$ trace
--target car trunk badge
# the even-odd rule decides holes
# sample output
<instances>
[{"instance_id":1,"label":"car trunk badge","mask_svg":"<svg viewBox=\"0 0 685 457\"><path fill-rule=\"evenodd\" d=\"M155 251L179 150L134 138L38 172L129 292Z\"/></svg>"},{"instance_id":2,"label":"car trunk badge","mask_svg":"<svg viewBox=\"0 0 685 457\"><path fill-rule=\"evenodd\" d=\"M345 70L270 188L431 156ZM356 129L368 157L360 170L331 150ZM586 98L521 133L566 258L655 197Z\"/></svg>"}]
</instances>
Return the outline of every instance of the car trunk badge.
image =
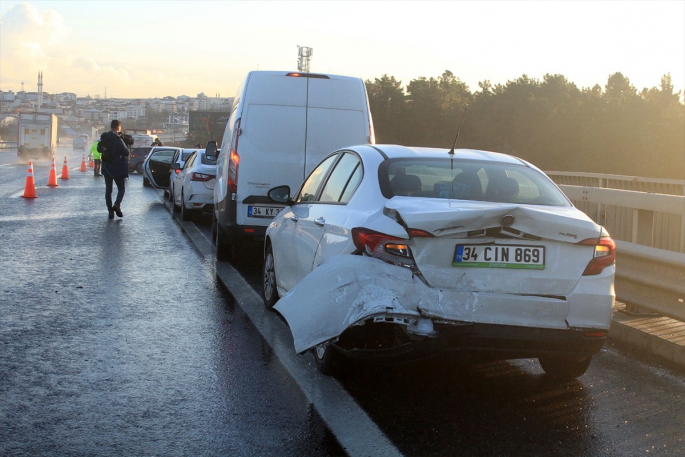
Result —
<instances>
[{"instance_id":1,"label":"car trunk badge","mask_svg":"<svg viewBox=\"0 0 685 457\"><path fill-rule=\"evenodd\" d=\"M508 214L503 216L502 216L500 220L501 225L507 227L508 227L514 224L515 219L513 215Z\"/></svg>"}]
</instances>

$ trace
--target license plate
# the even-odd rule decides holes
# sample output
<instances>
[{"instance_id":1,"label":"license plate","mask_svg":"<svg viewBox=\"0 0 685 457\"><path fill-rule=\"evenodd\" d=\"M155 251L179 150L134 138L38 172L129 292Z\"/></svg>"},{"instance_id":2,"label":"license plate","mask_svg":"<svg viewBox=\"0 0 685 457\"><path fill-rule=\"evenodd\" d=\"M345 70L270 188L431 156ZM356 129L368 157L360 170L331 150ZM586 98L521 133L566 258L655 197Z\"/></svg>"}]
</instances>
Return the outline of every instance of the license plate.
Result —
<instances>
[{"instance_id":1,"label":"license plate","mask_svg":"<svg viewBox=\"0 0 685 457\"><path fill-rule=\"evenodd\" d=\"M529 269L536 269L541 270L545 268L545 246L509 245L457 245L455 251L452 266L459 267L494 268Z\"/></svg>"},{"instance_id":2,"label":"license plate","mask_svg":"<svg viewBox=\"0 0 685 457\"><path fill-rule=\"evenodd\" d=\"M248 217L263 218L273 218L278 215L282 208L280 207L253 206L248 206Z\"/></svg>"}]
</instances>

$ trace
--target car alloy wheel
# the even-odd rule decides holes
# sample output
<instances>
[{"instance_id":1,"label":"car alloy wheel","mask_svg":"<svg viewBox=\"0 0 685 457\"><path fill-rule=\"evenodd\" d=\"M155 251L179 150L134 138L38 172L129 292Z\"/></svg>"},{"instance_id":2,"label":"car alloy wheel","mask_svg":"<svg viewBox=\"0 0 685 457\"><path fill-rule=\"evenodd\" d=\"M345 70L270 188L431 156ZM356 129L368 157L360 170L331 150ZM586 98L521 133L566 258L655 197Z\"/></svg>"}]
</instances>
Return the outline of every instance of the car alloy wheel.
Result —
<instances>
[{"instance_id":1,"label":"car alloy wheel","mask_svg":"<svg viewBox=\"0 0 685 457\"><path fill-rule=\"evenodd\" d=\"M272 309L278 299L275 270L275 265L272 248L269 244L267 248L264 262L263 277L263 295L264 303L267 309Z\"/></svg>"}]
</instances>

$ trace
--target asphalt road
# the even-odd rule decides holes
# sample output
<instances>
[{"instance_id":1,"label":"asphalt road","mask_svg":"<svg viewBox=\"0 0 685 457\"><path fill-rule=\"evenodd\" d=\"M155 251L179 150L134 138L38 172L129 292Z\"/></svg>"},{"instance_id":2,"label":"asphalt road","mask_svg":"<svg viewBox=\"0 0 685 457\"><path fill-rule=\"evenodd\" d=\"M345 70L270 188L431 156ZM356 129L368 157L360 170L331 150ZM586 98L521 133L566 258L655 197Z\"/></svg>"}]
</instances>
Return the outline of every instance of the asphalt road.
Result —
<instances>
[{"instance_id":1,"label":"asphalt road","mask_svg":"<svg viewBox=\"0 0 685 457\"><path fill-rule=\"evenodd\" d=\"M211 261L199 256L176 226L155 190L142 188L142 178L132 174L122 207L124 219L108 220L104 200L104 180L78 171L81 155L64 148L58 155L58 177L61 171L64 153L70 156L70 180L58 180L59 188L47 188L49 165L41 160L34 167L38 199L22 199L27 167L9 153L0 153L0 396L0 456L137 455L325 456L346 454L239 307L216 281Z\"/></svg>"},{"instance_id":2,"label":"asphalt road","mask_svg":"<svg viewBox=\"0 0 685 457\"><path fill-rule=\"evenodd\" d=\"M307 402L272 348L261 338L244 312L216 283L211 259L197 254L179 224L172 221L157 192L142 188L140 177L132 175L123 207L124 220L107 221L101 194L90 176L77 176L57 189L39 188L36 201L21 200L26 165L16 166L0 152L0 266L5 273L0 282L0 455L132 454L141 455L337 455L345 453L317 414L317 404ZM595 357L587 374L578 380L557 385L545 376L535 360L499 361L439 359L391 367L352 365L337 380L404 456L602 456L685 455L685 372L611 344ZM234 265L256 291L261 285L261 251L257 245L247 250ZM210 218L200 217L193 222L205 238L211 238ZM114 244L95 242L102 232L116 240ZM42 187L48 178L44 163L37 179Z\"/></svg>"}]
</instances>

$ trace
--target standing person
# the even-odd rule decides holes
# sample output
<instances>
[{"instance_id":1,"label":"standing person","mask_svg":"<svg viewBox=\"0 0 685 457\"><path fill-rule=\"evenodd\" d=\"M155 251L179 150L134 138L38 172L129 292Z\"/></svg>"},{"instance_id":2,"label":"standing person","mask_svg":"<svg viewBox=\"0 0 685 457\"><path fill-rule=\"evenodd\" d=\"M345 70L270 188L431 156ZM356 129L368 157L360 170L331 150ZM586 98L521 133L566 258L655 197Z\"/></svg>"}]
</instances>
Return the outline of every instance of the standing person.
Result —
<instances>
[{"instance_id":1,"label":"standing person","mask_svg":"<svg viewBox=\"0 0 685 457\"><path fill-rule=\"evenodd\" d=\"M101 164L102 164L100 152L96 149L99 143L99 140L96 140L93 144L90 149L90 155L94 161L94 177L102 177L101 170Z\"/></svg>"},{"instance_id":2,"label":"standing person","mask_svg":"<svg viewBox=\"0 0 685 457\"><path fill-rule=\"evenodd\" d=\"M110 219L114 219L114 212L119 217L123 217L120 207L122 201L125 193L125 182L128 177L128 170L129 150L120 135L122 125L119 120L112 120L111 125L111 130L102 134L100 140L101 146L107 149L102 155L102 173L105 179L106 187L105 197ZM117 186L117 196L113 205L111 199L114 182Z\"/></svg>"}]
</instances>

